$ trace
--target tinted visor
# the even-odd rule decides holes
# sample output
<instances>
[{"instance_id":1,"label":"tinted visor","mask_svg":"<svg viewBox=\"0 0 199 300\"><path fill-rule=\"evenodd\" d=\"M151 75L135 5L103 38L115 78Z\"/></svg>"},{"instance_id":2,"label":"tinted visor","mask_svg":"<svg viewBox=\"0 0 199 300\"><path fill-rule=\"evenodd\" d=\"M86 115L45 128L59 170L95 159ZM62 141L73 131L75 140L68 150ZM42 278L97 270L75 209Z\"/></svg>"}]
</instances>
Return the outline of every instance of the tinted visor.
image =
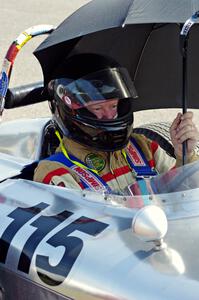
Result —
<instances>
[{"instance_id":1,"label":"tinted visor","mask_svg":"<svg viewBox=\"0 0 199 300\"><path fill-rule=\"evenodd\" d=\"M58 96L66 105L72 109L78 109L86 107L92 103L97 103L108 100L113 99L136 98L137 96L135 88L127 70L124 68L109 68L88 75L76 80L64 78L56 79L54 85L55 92Z\"/></svg>"}]
</instances>

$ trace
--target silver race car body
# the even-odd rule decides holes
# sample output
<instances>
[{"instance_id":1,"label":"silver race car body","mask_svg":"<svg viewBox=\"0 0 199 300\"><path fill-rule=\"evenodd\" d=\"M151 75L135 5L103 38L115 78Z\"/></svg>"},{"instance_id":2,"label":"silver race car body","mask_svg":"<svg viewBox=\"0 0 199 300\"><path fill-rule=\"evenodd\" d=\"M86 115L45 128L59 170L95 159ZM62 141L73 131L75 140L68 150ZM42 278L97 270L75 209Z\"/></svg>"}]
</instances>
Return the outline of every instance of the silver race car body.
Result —
<instances>
[{"instance_id":1,"label":"silver race car body","mask_svg":"<svg viewBox=\"0 0 199 300\"><path fill-rule=\"evenodd\" d=\"M198 257L199 239L199 183L198 178L199 162L174 169L165 174L141 180L150 188L148 194L136 196L120 196L103 192L79 191L33 182L33 173L38 161L52 153L57 143L53 138L53 120L45 118L30 120L18 120L0 123L0 300L41 300L45 299L56 300L68 299L83 300L150 300L163 299L182 300L199 300L199 261ZM44 25L30 28L13 42L5 58L0 76L0 115L5 109L34 103L48 99L40 99L44 85L24 87L11 91L8 86L13 63L17 52L31 37L52 31L54 27Z\"/></svg>"},{"instance_id":2,"label":"silver race car body","mask_svg":"<svg viewBox=\"0 0 199 300\"><path fill-rule=\"evenodd\" d=\"M177 299L198 299L199 291L199 265L198 254L199 240L198 236L199 226L199 190L198 177L199 163L191 164L158 176L150 181L154 192L144 196L123 196L85 191L77 191L33 182L30 178L26 179L24 173L24 167L39 160L45 129L51 120L45 119L8 121L0 125L0 221L0 277L1 299L109 299Z\"/></svg>"}]
</instances>

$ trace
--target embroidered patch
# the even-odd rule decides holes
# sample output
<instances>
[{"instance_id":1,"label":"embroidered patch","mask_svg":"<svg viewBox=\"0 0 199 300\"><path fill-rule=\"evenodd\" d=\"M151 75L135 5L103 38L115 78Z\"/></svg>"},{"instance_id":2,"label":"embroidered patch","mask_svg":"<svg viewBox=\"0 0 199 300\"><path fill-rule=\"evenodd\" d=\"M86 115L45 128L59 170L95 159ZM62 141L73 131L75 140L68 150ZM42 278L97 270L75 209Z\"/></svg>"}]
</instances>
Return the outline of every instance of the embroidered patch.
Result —
<instances>
[{"instance_id":1,"label":"embroidered patch","mask_svg":"<svg viewBox=\"0 0 199 300\"><path fill-rule=\"evenodd\" d=\"M146 166L146 164L143 159L136 147L131 143L129 143L129 145L127 149L129 156L135 166Z\"/></svg>"},{"instance_id":2,"label":"embroidered patch","mask_svg":"<svg viewBox=\"0 0 199 300\"><path fill-rule=\"evenodd\" d=\"M101 155L97 155L93 153L91 153L87 155L85 159L85 162L89 167L90 168L94 169L98 171L102 171L104 168L106 164L105 160L104 159Z\"/></svg>"},{"instance_id":3,"label":"embroidered patch","mask_svg":"<svg viewBox=\"0 0 199 300\"><path fill-rule=\"evenodd\" d=\"M86 184L92 189L96 190L96 191L100 190L104 188L103 184L90 172L87 170L81 168L81 167L74 165L74 166L70 168L75 171Z\"/></svg>"}]
</instances>

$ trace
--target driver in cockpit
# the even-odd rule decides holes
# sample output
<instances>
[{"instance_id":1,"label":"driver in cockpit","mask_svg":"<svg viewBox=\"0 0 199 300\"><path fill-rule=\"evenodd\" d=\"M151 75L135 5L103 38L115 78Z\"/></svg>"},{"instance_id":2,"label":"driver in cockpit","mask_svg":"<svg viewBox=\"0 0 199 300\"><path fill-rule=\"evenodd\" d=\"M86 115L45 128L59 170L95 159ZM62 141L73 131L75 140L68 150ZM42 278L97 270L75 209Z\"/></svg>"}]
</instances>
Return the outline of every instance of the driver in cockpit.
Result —
<instances>
[{"instance_id":1,"label":"driver in cockpit","mask_svg":"<svg viewBox=\"0 0 199 300\"><path fill-rule=\"evenodd\" d=\"M199 133L193 122L193 115L190 111L183 115L179 113L171 125L170 133L175 152L176 160L170 156L155 142L140 134L133 133L133 105L136 92L127 70L121 67L114 61L107 57L93 54L76 55L62 63L57 69L48 85L50 97L50 105L57 128L56 134L60 142L55 154L39 162L34 175L34 180L38 182L76 189L105 190L112 193L123 194L135 182L140 178L154 176L182 164L182 143L187 140L187 163L199 159L194 150L199 138Z\"/></svg>"}]
</instances>

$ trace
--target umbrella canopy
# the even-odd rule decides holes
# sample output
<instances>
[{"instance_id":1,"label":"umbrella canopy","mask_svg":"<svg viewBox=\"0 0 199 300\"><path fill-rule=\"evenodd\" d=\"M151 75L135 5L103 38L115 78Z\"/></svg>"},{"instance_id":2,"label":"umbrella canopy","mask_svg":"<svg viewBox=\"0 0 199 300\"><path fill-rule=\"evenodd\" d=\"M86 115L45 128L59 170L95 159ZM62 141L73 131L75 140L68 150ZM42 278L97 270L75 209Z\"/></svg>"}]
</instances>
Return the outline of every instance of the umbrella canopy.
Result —
<instances>
[{"instance_id":1,"label":"umbrella canopy","mask_svg":"<svg viewBox=\"0 0 199 300\"><path fill-rule=\"evenodd\" d=\"M80 53L94 53L107 55L118 61L118 63L127 68L136 87L139 98L135 101L134 108L136 110L172 107L181 107L182 105L183 68L182 63L182 56L180 50L180 32L183 23L195 13L199 8L199 0L181 0L179 5L179 0L98 0L94 0L82 7L60 24L56 30L49 35L45 41L38 47L34 53L41 65L43 70L45 84L50 80L54 70L61 61L69 56ZM199 103L198 99L199 91L199 86L197 77L199 66L199 26L194 26L190 32L189 36L187 82L188 107L199 108Z\"/></svg>"}]
</instances>

